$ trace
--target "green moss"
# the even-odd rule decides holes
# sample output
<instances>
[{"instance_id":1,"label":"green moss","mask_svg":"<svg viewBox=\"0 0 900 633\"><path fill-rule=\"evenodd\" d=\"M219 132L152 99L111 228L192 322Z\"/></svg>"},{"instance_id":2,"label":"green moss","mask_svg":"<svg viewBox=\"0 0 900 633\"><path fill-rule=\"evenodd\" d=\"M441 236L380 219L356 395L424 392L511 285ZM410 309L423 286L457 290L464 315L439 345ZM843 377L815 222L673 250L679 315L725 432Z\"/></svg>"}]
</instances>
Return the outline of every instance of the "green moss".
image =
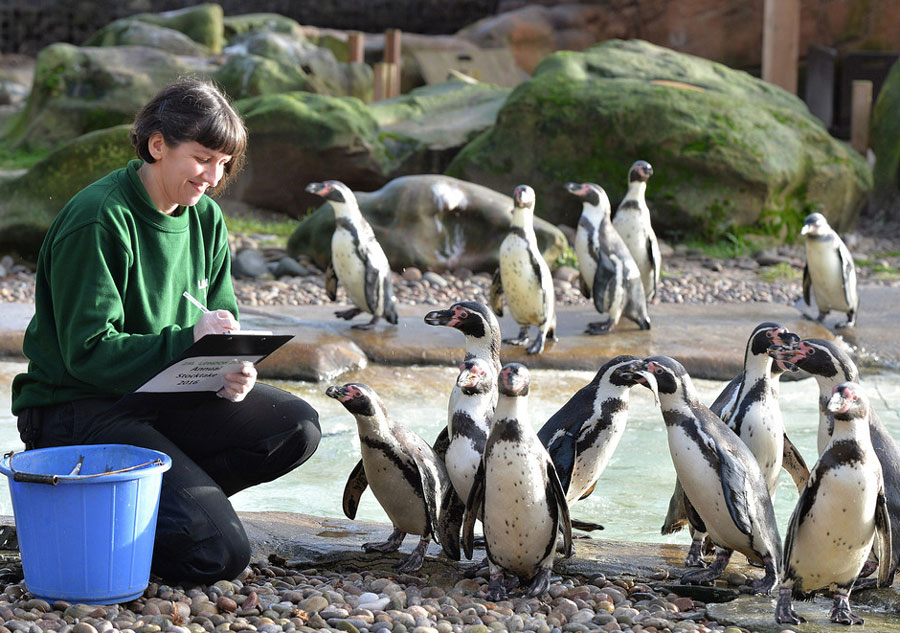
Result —
<instances>
[{"instance_id":1,"label":"green moss","mask_svg":"<svg viewBox=\"0 0 900 633\"><path fill-rule=\"evenodd\" d=\"M573 268L578 269L578 261L577 256L573 248L570 246L565 249L561 255L556 258L555 265L556 268L567 266Z\"/></svg>"},{"instance_id":2,"label":"green moss","mask_svg":"<svg viewBox=\"0 0 900 633\"><path fill-rule=\"evenodd\" d=\"M761 268L757 272L758 276L763 280L771 283L783 281L788 282L800 280L802 275L800 271L796 269L786 262L782 262L775 265Z\"/></svg>"},{"instance_id":3,"label":"green moss","mask_svg":"<svg viewBox=\"0 0 900 633\"><path fill-rule=\"evenodd\" d=\"M0 144L0 168L11 170L18 169L29 168L48 155L48 150L44 149L23 149L25 148L14 149L6 144Z\"/></svg>"}]
</instances>

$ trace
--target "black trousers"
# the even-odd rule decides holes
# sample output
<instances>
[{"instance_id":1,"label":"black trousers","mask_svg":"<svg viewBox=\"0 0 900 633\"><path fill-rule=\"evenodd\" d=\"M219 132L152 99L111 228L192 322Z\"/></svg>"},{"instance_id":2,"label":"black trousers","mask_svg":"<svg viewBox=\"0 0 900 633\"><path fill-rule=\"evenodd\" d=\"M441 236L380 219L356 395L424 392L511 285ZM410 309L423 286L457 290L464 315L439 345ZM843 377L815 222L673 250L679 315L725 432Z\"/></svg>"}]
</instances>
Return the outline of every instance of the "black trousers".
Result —
<instances>
[{"instance_id":1,"label":"black trousers","mask_svg":"<svg viewBox=\"0 0 900 633\"><path fill-rule=\"evenodd\" d=\"M250 561L250 547L246 533L227 497L249 487L276 479L305 462L315 451L321 436L317 412L303 400L282 390L258 382L242 402L236 404L213 395L190 398L189 404L153 410L125 408L108 399L91 399L23 410L18 417L18 428L26 449L65 445L119 443L155 449L172 457L172 467L163 477L152 567L154 573L171 582L187 581L205 584L237 577Z\"/></svg>"}]
</instances>

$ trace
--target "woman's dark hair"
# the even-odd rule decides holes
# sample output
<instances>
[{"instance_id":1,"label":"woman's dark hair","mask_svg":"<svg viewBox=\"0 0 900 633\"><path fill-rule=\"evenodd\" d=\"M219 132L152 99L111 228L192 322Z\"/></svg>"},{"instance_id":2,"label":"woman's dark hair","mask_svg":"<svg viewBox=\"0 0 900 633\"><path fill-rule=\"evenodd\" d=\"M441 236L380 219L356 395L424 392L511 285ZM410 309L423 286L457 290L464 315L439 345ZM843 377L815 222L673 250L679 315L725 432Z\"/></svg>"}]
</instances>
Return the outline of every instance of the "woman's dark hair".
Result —
<instances>
[{"instance_id":1,"label":"woman's dark hair","mask_svg":"<svg viewBox=\"0 0 900 633\"><path fill-rule=\"evenodd\" d=\"M196 78L183 78L162 89L139 111L130 133L131 141L139 158L148 163L156 162L148 148L148 140L155 132L160 132L168 146L174 147L184 142L196 142L207 148L230 155L232 159L224 165L224 173L219 185L209 191L214 194L222 191L243 165L247 143L247 132L242 119L231 107L226 97L212 84Z\"/></svg>"}]
</instances>

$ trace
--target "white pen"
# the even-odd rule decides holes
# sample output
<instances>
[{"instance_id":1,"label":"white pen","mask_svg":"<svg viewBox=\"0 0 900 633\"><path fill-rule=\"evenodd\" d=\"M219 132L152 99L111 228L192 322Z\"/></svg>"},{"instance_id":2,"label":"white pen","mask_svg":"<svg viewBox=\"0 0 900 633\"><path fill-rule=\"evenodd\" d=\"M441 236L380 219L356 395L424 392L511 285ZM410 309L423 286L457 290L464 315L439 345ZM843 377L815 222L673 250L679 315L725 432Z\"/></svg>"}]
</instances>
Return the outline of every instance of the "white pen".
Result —
<instances>
[{"instance_id":1,"label":"white pen","mask_svg":"<svg viewBox=\"0 0 900 633\"><path fill-rule=\"evenodd\" d=\"M183 296L187 299L199 309L203 312L209 312L209 310L193 296L187 291L183 291Z\"/></svg>"}]
</instances>

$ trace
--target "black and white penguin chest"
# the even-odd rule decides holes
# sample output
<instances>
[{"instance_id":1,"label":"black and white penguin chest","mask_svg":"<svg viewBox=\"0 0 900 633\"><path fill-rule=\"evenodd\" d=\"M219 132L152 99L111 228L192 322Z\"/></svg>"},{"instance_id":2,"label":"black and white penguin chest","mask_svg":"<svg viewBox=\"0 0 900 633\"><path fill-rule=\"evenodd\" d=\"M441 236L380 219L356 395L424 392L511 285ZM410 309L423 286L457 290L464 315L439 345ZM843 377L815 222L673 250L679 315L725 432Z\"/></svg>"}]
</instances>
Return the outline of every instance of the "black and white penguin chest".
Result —
<instances>
[{"instance_id":1,"label":"black and white penguin chest","mask_svg":"<svg viewBox=\"0 0 900 633\"><path fill-rule=\"evenodd\" d=\"M655 286L655 268L649 254L650 241L656 239L651 227L649 209L643 208L639 201L633 198L626 198L620 205L612 222L632 256L640 272L643 285L648 292Z\"/></svg>"},{"instance_id":2,"label":"black and white penguin chest","mask_svg":"<svg viewBox=\"0 0 900 633\"><path fill-rule=\"evenodd\" d=\"M770 495L774 496L783 461L784 443L784 425L776 393L769 381L762 377L751 377L738 397L727 424L738 436L750 450L757 460L765 480Z\"/></svg>"},{"instance_id":3,"label":"black and white penguin chest","mask_svg":"<svg viewBox=\"0 0 900 633\"><path fill-rule=\"evenodd\" d=\"M593 414L589 422L583 425L576 442L576 454L570 484L565 496L570 505L581 498L595 483L607 466L624 433L627 421L629 392L625 390L619 390L615 393L608 389L598 389L595 397Z\"/></svg>"},{"instance_id":4,"label":"black and white penguin chest","mask_svg":"<svg viewBox=\"0 0 900 633\"><path fill-rule=\"evenodd\" d=\"M523 576L531 576L548 559L554 557L556 536L556 502L547 496L549 456L535 433L526 433L516 420L503 419L495 422L484 454L485 484L484 515L484 532L490 558L495 564Z\"/></svg>"},{"instance_id":5,"label":"black and white penguin chest","mask_svg":"<svg viewBox=\"0 0 900 633\"><path fill-rule=\"evenodd\" d=\"M590 218L585 214L581 215L576 231L575 250L581 275L588 288L592 288L597 269L598 245L597 237L599 229L595 221Z\"/></svg>"},{"instance_id":6,"label":"black and white penguin chest","mask_svg":"<svg viewBox=\"0 0 900 633\"><path fill-rule=\"evenodd\" d=\"M368 484L379 503L394 525L403 532L421 535L427 534L430 528L421 480L415 461L405 453L399 443L388 433L367 432L360 435L362 461Z\"/></svg>"},{"instance_id":7,"label":"black and white penguin chest","mask_svg":"<svg viewBox=\"0 0 900 633\"><path fill-rule=\"evenodd\" d=\"M824 236L807 236L806 253L807 264L815 296L816 303L820 310L836 310L845 312L851 309L846 299L845 288L844 270L838 244L831 234Z\"/></svg>"},{"instance_id":8,"label":"black and white penguin chest","mask_svg":"<svg viewBox=\"0 0 900 633\"><path fill-rule=\"evenodd\" d=\"M881 469L874 452L851 440L839 440L831 443L815 466L808 482L804 499L795 511L799 513L793 534L787 560L786 575L799 582L801 590L814 590L831 584L846 585L854 580L868 557L875 535L875 514L878 495L883 486Z\"/></svg>"},{"instance_id":9,"label":"black and white penguin chest","mask_svg":"<svg viewBox=\"0 0 900 633\"><path fill-rule=\"evenodd\" d=\"M481 461L490 427L489 419L493 412L496 390L479 393L467 394L457 387L451 395L449 426L450 440L445 457L445 463L450 480L460 499L467 499L477 470Z\"/></svg>"},{"instance_id":10,"label":"black and white penguin chest","mask_svg":"<svg viewBox=\"0 0 900 633\"><path fill-rule=\"evenodd\" d=\"M539 251L536 242L527 235L525 231L514 226L502 242L499 255L501 280L506 301L516 322L538 325L544 324L552 317L554 290L549 269Z\"/></svg>"},{"instance_id":11,"label":"black and white penguin chest","mask_svg":"<svg viewBox=\"0 0 900 633\"><path fill-rule=\"evenodd\" d=\"M346 218L338 217L332 239L332 264L338 279L344 287L351 302L358 307L376 314L381 314L384 308L383 304L384 300L383 293L376 293L379 298L379 306L369 306L366 293L367 269L373 268L379 272L377 283L381 283L390 270L387 259L382 250L375 240L374 235L365 220L361 218L355 221Z\"/></svg>"}]
</instances>

